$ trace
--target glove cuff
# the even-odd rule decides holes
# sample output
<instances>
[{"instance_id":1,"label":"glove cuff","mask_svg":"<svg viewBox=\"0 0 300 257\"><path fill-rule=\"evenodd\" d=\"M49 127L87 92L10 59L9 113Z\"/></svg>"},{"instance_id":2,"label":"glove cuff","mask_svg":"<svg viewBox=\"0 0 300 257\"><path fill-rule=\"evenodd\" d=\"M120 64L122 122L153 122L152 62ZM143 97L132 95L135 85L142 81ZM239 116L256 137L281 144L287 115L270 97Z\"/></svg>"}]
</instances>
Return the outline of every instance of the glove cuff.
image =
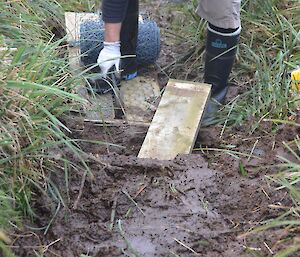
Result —
<instances>
[{"instance_id":1,"label":"glove cuff","mask_svg":"<svg viewBox=\"0 0 300 257\"><path fill-rule=\"evenodd\" d=\"M120 47L120 41L110 42L108 42L104 41L103 43L105 48L105 46Z\"/></svg>"},{"instance_id":2,"label":"glove cuff","mask_svg":"<svg viewBox=\"0 0 300 257\"><path fill-rule=\"evenodd\" d=\"M117 42L104 42L104 47L103 51L104 50L109 53L112 54L116 55L120 55L120 41L115 41Z\"/></svg>"}]
</instances>

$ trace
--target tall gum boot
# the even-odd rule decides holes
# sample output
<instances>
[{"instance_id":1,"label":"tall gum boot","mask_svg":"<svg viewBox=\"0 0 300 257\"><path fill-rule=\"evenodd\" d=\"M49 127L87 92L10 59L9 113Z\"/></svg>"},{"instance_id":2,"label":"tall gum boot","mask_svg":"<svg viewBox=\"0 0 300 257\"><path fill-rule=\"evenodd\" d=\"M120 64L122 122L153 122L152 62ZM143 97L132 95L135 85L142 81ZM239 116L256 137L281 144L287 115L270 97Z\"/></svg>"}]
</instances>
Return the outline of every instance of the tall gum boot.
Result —
<instances>
[{"instance_id":1,"label":"tall gum boot","mask_svg":"<svg viewBox=\"0 0 300 257\"><path fill-rule=\"evenodd\" d=\"M223 104L228 90L228 78L233 66L238 45L241 28L239 28L230 33L226 33L215 30L212 25L208 25L205 58L205 63L204 82L212 85L211 99L208 102L206 110L203 121L202 125L208 125L212 122L214 118L214 114L218 111L220 104Z\"/></svg>"},{"instance_id":2,"label":"tall gum boot","mask_svg":"<svg viewBox=\"0 0 300 257\"><path fill-rule=\"evenodd\" d=\"M136 56L136 55L138 28L139 0L129 0L128 5L126 16L122 24L121 32L120 36L121 42L121 52L122 56ZM137 76L137 66L136 57L125 57L121 59L121 69L123 70L121 75L123 80L128 80L132 79Z\"/></svg>"}]
</instances>

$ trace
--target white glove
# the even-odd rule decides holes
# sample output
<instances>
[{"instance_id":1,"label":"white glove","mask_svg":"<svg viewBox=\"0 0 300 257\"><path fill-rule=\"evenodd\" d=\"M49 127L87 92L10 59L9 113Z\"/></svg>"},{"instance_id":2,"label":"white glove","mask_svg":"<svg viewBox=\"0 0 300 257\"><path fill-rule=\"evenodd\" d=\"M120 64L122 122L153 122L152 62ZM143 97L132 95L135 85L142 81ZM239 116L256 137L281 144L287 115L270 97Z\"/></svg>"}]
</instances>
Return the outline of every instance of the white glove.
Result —
<instances>
[{"instance_id":1,"label":"white glove","mask_svg":"<svg viewBox=\"0 0 300 257\"><path fill-rule=\"evenodd\" d=\"M97 62L101 70L103 76L104 75L105 76L112 67L115 66L116 71L119 72L120 60L121 56L120 47L120 43L119 41L117 42L104 42L104 47L101 51L98 57Z\"/></svg>"}]
</instances>

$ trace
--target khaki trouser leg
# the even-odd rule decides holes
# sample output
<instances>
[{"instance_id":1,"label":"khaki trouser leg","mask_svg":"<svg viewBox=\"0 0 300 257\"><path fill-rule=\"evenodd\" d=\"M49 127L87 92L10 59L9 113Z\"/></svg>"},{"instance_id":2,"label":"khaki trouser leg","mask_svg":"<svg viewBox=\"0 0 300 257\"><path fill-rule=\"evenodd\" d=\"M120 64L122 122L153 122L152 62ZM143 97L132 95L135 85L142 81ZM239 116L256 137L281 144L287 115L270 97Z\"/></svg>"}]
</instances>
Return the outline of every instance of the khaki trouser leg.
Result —
<instances>
[{"instance_id":1,"label":"khaki trouser leg","mask_svg":"<svg viewBox=\"0 0 300 257\"><path fill-rule=\"evenodd\" d=\"M237 28L241 26L240 21L240 10L241 0L200 0L198 7L196 11L199 15L201 17L206 20L213 25L222 28L229 29L229 28L233 29Z\"/></svg>"}]
</instances>

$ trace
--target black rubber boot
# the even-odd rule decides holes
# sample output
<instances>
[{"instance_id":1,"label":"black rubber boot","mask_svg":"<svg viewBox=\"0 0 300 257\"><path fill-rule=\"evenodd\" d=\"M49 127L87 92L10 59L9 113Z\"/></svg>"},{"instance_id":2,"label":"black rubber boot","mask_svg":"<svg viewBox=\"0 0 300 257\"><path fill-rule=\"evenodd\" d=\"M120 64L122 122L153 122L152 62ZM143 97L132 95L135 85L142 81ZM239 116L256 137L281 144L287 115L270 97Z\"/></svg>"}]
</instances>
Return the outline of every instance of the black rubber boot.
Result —
<instances>
[{"instance_id":1,"label":"black rubber boot","mask_svg":"<svg viewBox=\"0 0 300 257\"><path fill-rule=\"evenodd\" d=\"M206 112L204 116L203 123L205 125L209 125L208 123L214 119L214 115L218 110L221 104L223 104L228 90L228 78L233 66L235 58L237 46L239 41L239 37L241 28L233 29L225 29L219 28L209 24L207 31L207 37L205 59L205 63L204 82L212 85L211 98L207 105Z\"/></svg>"},{"instance_id":2,"label":"black rubber boot","mask_svg":"<svg viewBox=\"0 0 300 257\"><path fill-rule=\"evenodd\" d=\"M139 4L139 0L129 0L128 5L126 16L122 24L120 39L121 39L121 52L122 56L136 56L136 55L138 28ZM128 80L133 78L137 76L137 64L136 57L126 57L121 59L122 79Z\"/></svg>"}]
</instances>

